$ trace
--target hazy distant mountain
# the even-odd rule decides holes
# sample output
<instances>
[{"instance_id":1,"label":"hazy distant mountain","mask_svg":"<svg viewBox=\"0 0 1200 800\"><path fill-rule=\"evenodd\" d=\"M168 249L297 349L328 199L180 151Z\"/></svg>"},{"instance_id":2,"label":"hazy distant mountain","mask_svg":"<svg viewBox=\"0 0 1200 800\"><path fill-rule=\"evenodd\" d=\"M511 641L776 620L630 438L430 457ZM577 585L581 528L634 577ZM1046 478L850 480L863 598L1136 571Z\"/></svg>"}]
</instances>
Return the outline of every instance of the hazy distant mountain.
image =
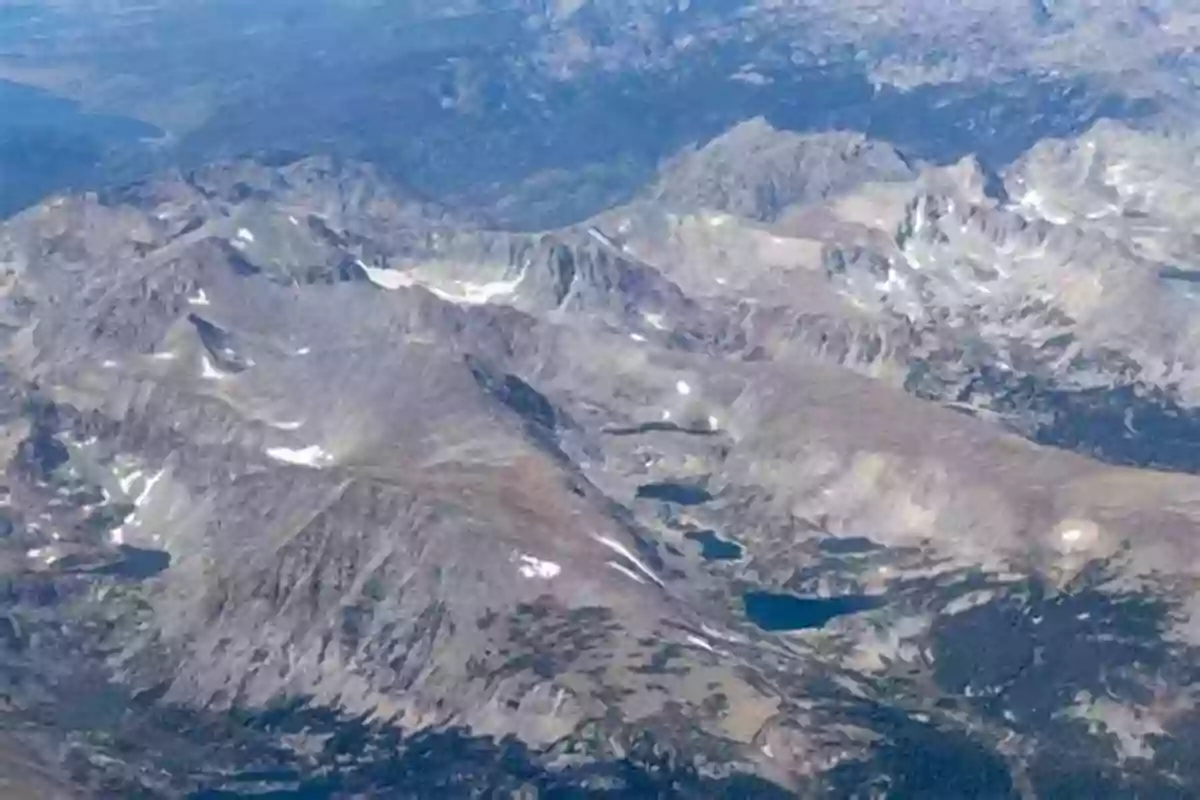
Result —
<instances>
[{"instance_id":1,"label":"hazy distant mountain","mask_svg":"<svg viewBox=\"0 0 1200 800\"><path fill-rule=\"evenodd\" d=\"M282 0L253 4L221 0L163 4L104 3L59 2L9 10L0 39L0 75L79 99L87 108L152 123L167 135L141 154L145 169L183 159L192 165L269 150L334 153L373 162L412 188L459 205L470 205L516 227L547 227L578 221L630 196L652 178L661 162L689 144L700 145L747 119L762 116L777 128L799 132L860 131L899 147L909 156L947 162L972 153L999 165L1045 136L1076 133L1099 116L1187 113L1186 12L1178 2L1173 12L1055 5L1048 25L1030 4L1009 1L929 7L928 3L839 4L824 3L634 2L376 3ZM91 170L63 177L67 185L91 178ZM1002 14L1004 27L981 22Z\"/></svg>"}]
</instances>

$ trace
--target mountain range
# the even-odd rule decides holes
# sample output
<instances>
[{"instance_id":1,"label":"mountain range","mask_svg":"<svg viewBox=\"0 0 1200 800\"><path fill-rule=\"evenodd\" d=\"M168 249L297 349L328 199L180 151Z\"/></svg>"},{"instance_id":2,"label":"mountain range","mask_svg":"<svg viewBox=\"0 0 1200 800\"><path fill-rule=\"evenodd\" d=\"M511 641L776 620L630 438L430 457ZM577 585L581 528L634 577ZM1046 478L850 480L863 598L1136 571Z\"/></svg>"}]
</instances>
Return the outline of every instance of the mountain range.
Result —
<instances>
[{"instance_id":1,"label":"mountain range","mask_svg":"<svg viewBox=\"0 0 1200 800\"><path fill-rule=\"evenodd\" d=\"M724 797L1185 798L1197 795L1200 487L1195 239L1200 153L1190 110L1194 11L1187 2L735 3L722 0L591 2L153 2L55 0L0 10L0 360L0 720L0 777L10 797Z\"/></svg>"},{"instance_id":2,"label":"mountain range","mask_svg":"<svg viewBox=\"0 0 1200 800\"><path fill-rule=\"evenodd\" d=\"M9 715L72 756L76 780L155 793L309 780L370 781L371 749L344 756L317 721L287 732L256 717L243 746L176 731L159 741L163 715L275 714L299 701L365 727L362 736L437 730L527 747L530 776L623 762L647 746L675 788L690 774L700 794L747 791L733 777L804 794L951 791L957 796L1064 796L1092 790L1186 796L1194 720L1195 526L1200 490L1191 465L1192 419L1186 208L1164 183L1147 193L1138 178L1192 144L1103 122L1073 140L1044 141L997 176L973 160L928 167L858 133L793 134L752 119L698 149L683 151L627 203L572 226L529 233L494 227L407 191L368 165L331 157L223 162L96 193L51 198L0 226L4 276ZM50 722L82 689L123 706ZM578 784L598 791L633 779L600 771Z\"/></svg>"}]
</instances>

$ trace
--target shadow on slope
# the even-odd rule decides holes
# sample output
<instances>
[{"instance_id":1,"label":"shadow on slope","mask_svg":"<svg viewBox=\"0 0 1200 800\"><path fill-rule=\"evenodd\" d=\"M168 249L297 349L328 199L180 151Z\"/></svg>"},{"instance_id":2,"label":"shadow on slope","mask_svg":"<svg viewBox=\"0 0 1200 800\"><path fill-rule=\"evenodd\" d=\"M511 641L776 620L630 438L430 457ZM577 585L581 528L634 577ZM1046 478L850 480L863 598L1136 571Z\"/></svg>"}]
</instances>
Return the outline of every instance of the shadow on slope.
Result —
<instances>
[{"instance_id":1,"label":"shadow on slope","mask_svg":"<svg viewBox=\"0 0 1200 800\"><path fill-rule=\"evenodd\" d=\"M242 719L243 730L272 737L288 733L327 737L313 761L280 752L252 767L219 778L202 776L198 782L206 787L189 795L195 800L260 797L265 789L273 790L272 797L314 799L340 797L432 797L509 796L522 790L536 797L600 797L722 798L751 797L770 800L792 796L779 787L758 778L737 775L721 778L704 777L647 734L632 740L623 757L598 760L561 769L548 769L540 763L539 755L511 737L500 741L472 736L461 730L425 732L408 737L355 720L341 719L326 711L305 708L298 703ZM588 746L582 741L561 743L577 753Z\"/></svg>"},{"instance_id":2,"label":"shadow on slope","mask_svg":"<svg viewBox=\"0 0 1200 800\"><path fill-rule=\"evenodd\" d=\"M921 376L915 372L908 388L919 397L940 402L950 401L996 414L1017 431L1036 442L1077 452L1110 464L1200 474L1200 410L1183 406L1163 391L1132 384L1081 390L1062 389L1031 376L1017 376L984 367L953 397L946 396L945 388L932 383L921 383Z\"/></svg>"},{"instance_id":3,"label":"shadow on slope","mask_svg":"<svg viewBox=\"0 0 1200 800\"><path fill-rule=\"evenodd\" d=\"M0 79L0 179L0 217L7 216L53 192L64 189L90 186L100 178L107 161L118 151L132 151L141 147L140 140L159 136L162 132L153 126L131 119L87 113L74 103L36 89Z\"/></svg>"}]
</instances>

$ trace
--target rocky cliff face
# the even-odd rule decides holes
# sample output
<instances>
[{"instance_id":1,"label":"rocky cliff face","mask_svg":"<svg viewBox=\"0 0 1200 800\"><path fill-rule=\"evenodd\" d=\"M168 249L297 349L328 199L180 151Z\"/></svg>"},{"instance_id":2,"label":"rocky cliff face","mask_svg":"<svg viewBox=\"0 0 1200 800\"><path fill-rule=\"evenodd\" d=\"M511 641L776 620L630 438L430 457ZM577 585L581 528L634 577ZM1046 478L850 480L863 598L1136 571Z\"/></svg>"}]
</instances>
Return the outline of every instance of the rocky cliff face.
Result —
<instances>
[{"instance_id":1,"label":"rocky cliff face","mask_svg":"<svg viewBox=\"0 0 1200 800\"><path fill-rule=\"evenodd\" d=\"M1187 212L1171 185L1138 181L1192 145L1104 124L1074 141L1044 142L999 176L972 161L926 168L860 136L790 137L755 121L672 162L641 196L579 225L534 233L504 230L417 198L361 164L317 157L277 163L227 162L101 194L55 198L2 224L4 417L5 715L42 743L35 760L96 793L313 786L351 795L457 787L528 792L565 785L701 796L948 792L965 797L1135 792L1184 796L1194 789L1196 555L1200 489L1190 455L1194 399Z\"/></svg>"}]
</instances>

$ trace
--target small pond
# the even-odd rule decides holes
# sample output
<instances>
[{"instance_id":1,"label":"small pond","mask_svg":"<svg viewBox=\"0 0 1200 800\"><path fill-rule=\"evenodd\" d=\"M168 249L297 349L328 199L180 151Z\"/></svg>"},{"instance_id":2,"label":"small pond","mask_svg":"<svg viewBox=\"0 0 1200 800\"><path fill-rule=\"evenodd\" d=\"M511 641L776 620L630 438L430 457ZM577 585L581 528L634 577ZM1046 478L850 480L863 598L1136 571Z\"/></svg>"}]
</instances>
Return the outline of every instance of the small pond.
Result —
<instances>
[{"instance_id":1,"label":"small pond","mask_svg":"<svg viewBox=\"0 0 1200 800\"><path fill-rule=\"evenodd\" d=\"M743 549L739 544L719 537L714 531L708 530L687 532L684 537L701 545L701 556L707 560L739 560L743 554Z\"/></svg>"},{"instance_id":2,"label":"small pond","mask_svg":"<svg viewBox=\"0 0 1200 800\"><path fill-rule=\"evenodd\" d=\"M687 484L672 482L647 483L638 487L636 494L637 499L652 499L676 503L680 505L698 505L712 500L713 496L703 488Z\"/></svg>"},{"instance_id":3,"label":"small pond","mask_svg":"<svg viewBox=\"0 0 1200 800\"><path fill-rule=\"evenodd\" d=\"M170 554L164 551L139 548L123 545L118 548L123 560L96 570L96 574L106 574L134 580L142 580L153 577L167 569L170 565Z\"/></svg>"}]
</instances>

